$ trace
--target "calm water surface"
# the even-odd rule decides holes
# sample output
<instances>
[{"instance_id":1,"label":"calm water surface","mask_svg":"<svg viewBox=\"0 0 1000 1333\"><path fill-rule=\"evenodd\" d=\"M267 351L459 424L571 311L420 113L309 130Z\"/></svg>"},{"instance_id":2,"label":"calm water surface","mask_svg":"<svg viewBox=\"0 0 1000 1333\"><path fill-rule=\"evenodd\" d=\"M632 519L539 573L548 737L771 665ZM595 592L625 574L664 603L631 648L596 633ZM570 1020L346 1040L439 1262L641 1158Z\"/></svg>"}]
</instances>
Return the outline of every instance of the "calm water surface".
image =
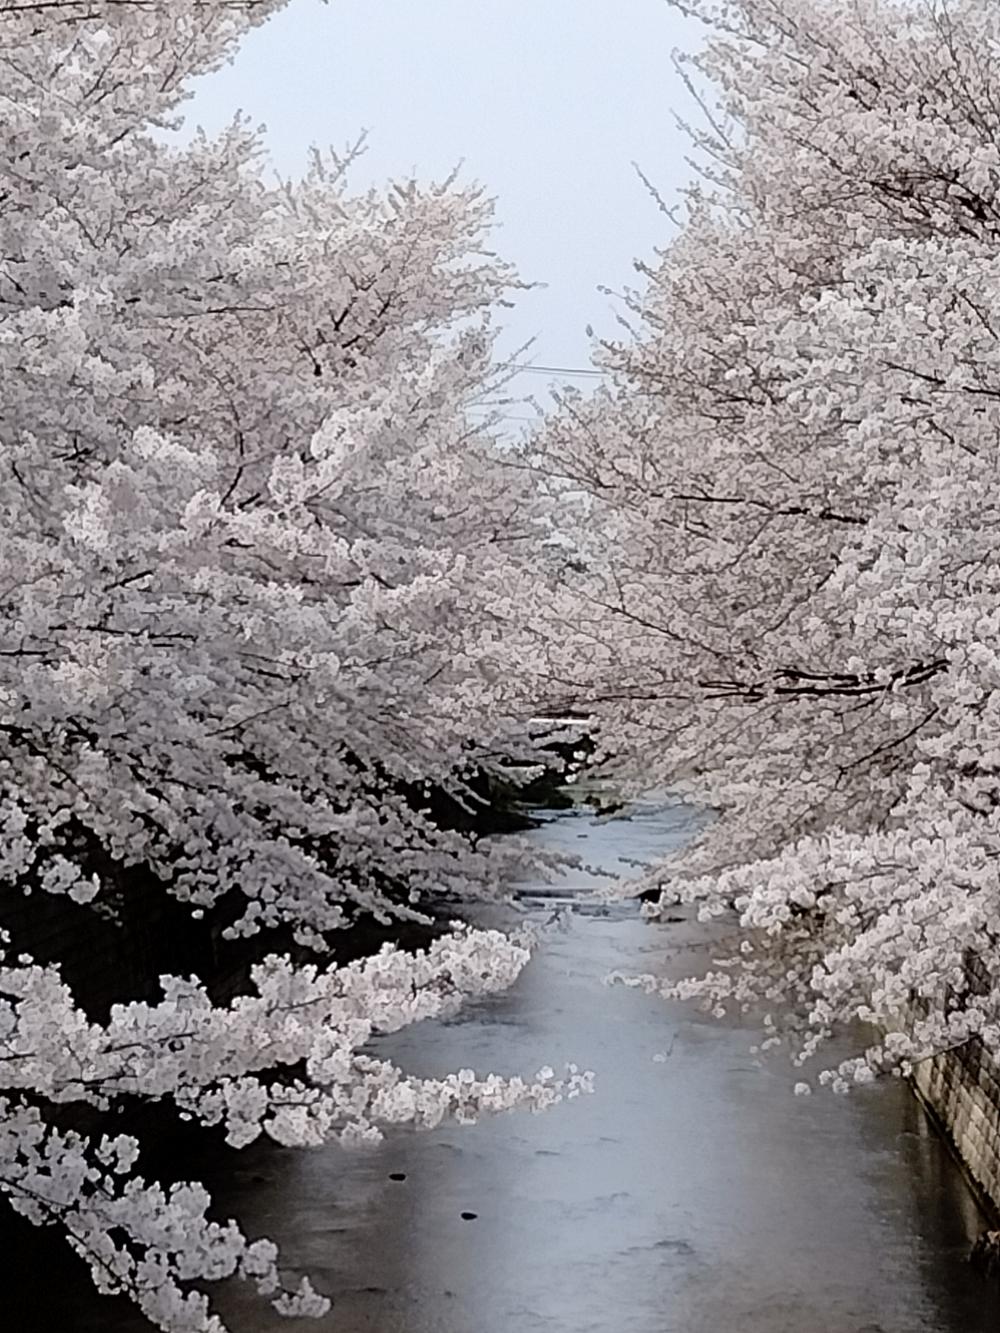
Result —
<instances>
[{"instance_id":1,"label":"calm water surface","mask_svg":"<svg viewBox=\"0 0 1000 1333\"><path fill-rule=\"evenodd\" d=\"M955 1165L905 1088L895 1081L847 1098L794 1098L789 1066L759 1067L749 1053L754 1029L717 1023L687 1008L601 982L610 969L676 974L702 962L703 928L691 923L644 924L631 907L582 905L556 927L512 991L470 1007L450 1023L419 1025L382 1042L379 1048L415 1072L431 1076L461 1067L527 1073L571 1060L598 1073L597 1092L539 1115L524 1113L424 1133L400 1132L373 1150L296 1152L261 1144L239 1154L212 1152L191 1167L210 1183L221 1211L236 1216L248 1233L273 1236L290 1268L307 1271L335 1303L328 1318L292 1325L243 1288L219 1300L236 1333L307 1333L595 1333L998 1333L1000 1286L975 1275L963 1260L983 1221ZM44 1274L23 1272L0 1328L16 1333L140 1333L148 1327L120 1302L98 1298L54 1247ZM532 836L609 868L665 851L687 828L683 811L650 807L627 820L599 823L582 814L559 815ZM521 899L526 913L543 921L597 882L582 870Z\"/></svg>"}]
</instances>

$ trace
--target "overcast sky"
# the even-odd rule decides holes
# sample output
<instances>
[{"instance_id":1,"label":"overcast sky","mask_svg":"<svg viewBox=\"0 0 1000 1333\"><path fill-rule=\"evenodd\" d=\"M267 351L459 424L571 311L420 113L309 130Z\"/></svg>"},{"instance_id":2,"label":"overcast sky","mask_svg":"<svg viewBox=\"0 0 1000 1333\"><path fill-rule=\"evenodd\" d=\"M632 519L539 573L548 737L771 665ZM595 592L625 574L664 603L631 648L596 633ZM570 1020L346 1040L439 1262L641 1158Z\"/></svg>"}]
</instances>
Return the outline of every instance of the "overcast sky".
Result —
<instances>
[{"instance_id":1,"label":"overcast sky","mask_svg":"<svg viewBox=\"0 0 1000 1333\"><path fill-rule=\"evenodd\" d=\"M265 125L273 165L286 176L302 169L310 143L342 148L364 128L370 147L351 178L360 188L402 174L441 179L462 158L464 177L484 182L498 199L497 249L518 265L524 277L547 283L547 289L527 294L509 318L505 349L538 335L530 359L545 366L586 367L589 358L588 322L599 332L614 332L614 302L596 289L633 284L632 261L667 241L672 229L638 179L631 164L635 160L670 201L689 174L686 137L675 127L672 110L693 121L699 114L670 62L672 49L697 47L702 30L659 0L333 0L295 0L248 39L233 65L203 81L185 111L189 123L217 129L240 108ZM529 383L544 390L545 376L539 376Z\"/></svg>"}]
</instances>

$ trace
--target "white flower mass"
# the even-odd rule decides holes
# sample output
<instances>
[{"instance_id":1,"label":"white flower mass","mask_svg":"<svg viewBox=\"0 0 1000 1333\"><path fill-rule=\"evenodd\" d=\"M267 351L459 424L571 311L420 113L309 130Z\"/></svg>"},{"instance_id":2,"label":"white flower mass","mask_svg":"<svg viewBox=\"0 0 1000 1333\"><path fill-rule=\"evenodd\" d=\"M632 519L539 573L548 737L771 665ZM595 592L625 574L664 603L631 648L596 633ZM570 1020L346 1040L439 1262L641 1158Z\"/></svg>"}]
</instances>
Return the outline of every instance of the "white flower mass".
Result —
<instances>
[{"instance_id":1,"label":"white flower mass","mask_svg":"<svg viewBox=\"0 0 1000 1333\"><path fill-rule=\"evenodd\" d=\"M141 868L198 919L225 899L238 901L225 932L231 939L282 926L321 955L355 916L424 921L433 902L493 894L533 861L515 839L485 841L440 827L413 793L433 787L461 807L474 801L469 775L498 775L506 761L538 762L524 728L533 691L517 608L544 573L542 497L467 411L498 389L490 318L519 284L512 270L484 247L492 206L480 188L404 183L382 194L349 194L342 161L318 154L302 182L265 185L257 134L238 118L221 136L168 146L153 132L172 123L192 79L228 60L240 35L281 7L279 3L35 4L4 0L0 5L2 236L0 267L0 872L5 883L100 908L120 869ZM208 1195L198 1186L147 1183L133 1137L91 1140L51 1112L74 1104L110 1110L121 1097L172 1101L182 1116L221 1127L237 1148L264 1134L287 1146L371 1141L385 1125L430 1125L520 1106L538 1109L588 1086L586 1076L416 1078L360 1049L373 1035L452 1012L462 999L509 986L528 960L528 949L496 932L456 929L417 954L390 948L345 968L267 955L253 970L253 993L217 1006L197 979L163 976L160 1003L120 1001L103 1024L90 1020L53 966L37 966L14 937L0 966L0 1191L31 1221L61 1226L102 1290L130 1294L153 1325L179 1333L223 1328L194 1280L247 1277L286 1315L319 1314L327 1305L308 1285L285 1289L274 1247L207 1217Z\"/></svg>"},{"instance_id":2,"label":"white flower mass","mask_svg":"<svg viewBox=\"0 0 1000 1333\"><path fill-rule=\"evenodd\" d=\"M637 338L599 350L612 384L588 400L572 393L535 444L540 467L589 499L588 524L577 533L580 573L567 583L562 615L581 626L562 659L604 726L610 769L637 789L668 786L716 816L700 837L644 880L649 917L691 902L705 919L740 925L708 973L678 984L633 977L652 990L702 1001L708 1010L762 1009L804 1063L842 1026L860 1018L884 1034L820 1079L841 1091L979 1037L992 1051L1000 1047L1000 556L1000 343L1000 6L977 0L686 0L677 7L706 21L711 32L689 76L718 90L707 126L692 131L703 169L674 219L679 230L631 299Z\"/></svg>"},{"instance_id":3,"label":"white flower mass","mask_svg":"<svg viewBox=\"0 0 1000 1333\"><path fill-rule=\"evenodd\" d=\"M719 104L691 134L702 165L672 237L629 298L636 336L595 348L605 387L560 393L553 413L516 446L470 414L502 393L494 323L521 283L489 248L490 198L456 180L351 194L348 162L317 152L303 180L268 185L258 135L239 117L218 137L163 143L195 78L217 68L284 0L174 0L146 3L0 0L0 507L0 875L8 892L68 898L80 912L112 911L121 871L140 871L198 921L226 906L228 941L284 929L316 962L268 953L253 967L250 993L214 1003L206 978L162 976L158 1001L121 996L105 1021L92 1019L60 975L10 934L0 956L0 1192L31 1222L59 1225L103 1292L124 1292L167 1333L224 1333L200 1281L246 1278L285 1315L321 1315L328 1304L307 1282L285 1284L276 1247L212 1217L203 1187L146 1180L138 1137L67 1129L66 1108L112 1111L122 1098L162 1101L241 1148L265 1134L285 1146L367 1143L388 1127L547 1105L591 1086L575 1067L521 1079L465 1070L419 1079L372 1053L371 1039L510 986L530 958L526 940L457 924L417 953L392 946L345 966L330 961L339 934L356 919L425 924L443 904L496 894L539 862L517 838L484 839L433 817L431 792L472 813L485 783L541 762L525 726L539 708L574 701L599 745L594 763L622 794L667 787L715 816L696 839L637 883L652 919L683 903L730 931L707 973L680 982L624 975L625 984L764 1016L764 1050L788 1040L804 1066L847 1024L871 1024L857 1054L794 1085L848 1090L975 1038L1000 1049L1000 63L1000 4L973 0L683 0L710 31L690 79L715 86Z\"/></svg>"}]
</instances>

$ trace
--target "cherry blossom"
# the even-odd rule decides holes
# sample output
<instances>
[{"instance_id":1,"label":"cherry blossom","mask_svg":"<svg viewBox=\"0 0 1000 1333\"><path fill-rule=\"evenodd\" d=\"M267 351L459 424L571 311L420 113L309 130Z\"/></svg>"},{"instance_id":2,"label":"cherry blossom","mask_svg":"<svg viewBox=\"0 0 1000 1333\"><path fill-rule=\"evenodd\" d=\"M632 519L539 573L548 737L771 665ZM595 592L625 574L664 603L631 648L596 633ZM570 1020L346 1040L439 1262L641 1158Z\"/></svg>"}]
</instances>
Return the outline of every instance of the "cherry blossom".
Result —
<instances>
[{"instance_id":1,"label":"cherry blossom","mask_svg":"<svg viewBox=\"0 0 1000 1333\"><path fill-rule=\"evenodd\" d=\"M138 1139L69 1130L80 1107L110 1112L121 1097L163 1100L242 1147L263 1133L289 1146L372 1141L390 1124L427 1125L520 1106L538 1109L587 1087L587 1076L506 1078L464 1070L439 1080L415 1079L377 1055L377 1036L511 984L530 956L524 940L458 929L416 954L391 949L343 968L322 959L357 916L429 920L449 901L497 893L538 861L517 839L485 840L434 816L435 798L475 814L485 785L547 762L530 725L536 690L528 614L556 572L549 496L494 441L492 416L506 389L494 356L495 319L521 283L488 246L493 204L477 185L401 181L384 192L350 193L349 154L316 153L303 180L268 184L259 134L239 117L218 137L170 138L191 81L229 59L240 36L282 4L194 0L148 3L0 0L0 398L0 870L7 895L66 895L87 910L110 912L138 873L232 938L283 930L320 959L313 966L262 950L249 994L216 1004L205 979L163 976L158 1003L122 996L105 1022L15 935L0 966L0 1191L32 1222L60 1225L104 1291L129 1292L155 1326L178 1333L223 1328L193 1281L245 1276L286 1315L321 1313L325 1299L280 1277L275 1247L209 1215L205 1190L144 1179Z\"/></svg>"},{"instance_id":2,"label":"cherry blossom","mask_svg":"<svg viewBox=\"0 0 1000 1333\"><path fill-rule=\"evenodd\" d=\"M162 977L163 1001L155 1005L134 1002L115 1006L106 1025L88 1021L55 970L20 961L0 969L0 1188L18 1212L40 1225L58 1223L89 1266L100 1290L129 1293L153 1324L173 1332L222 1330L207 1298L187 1285L194 1279L249 1278L282 1314L322 1314L329 1304L303 1278L294 1290L283 1284L271 1242L248 1242L234 1222L219 1223L206 1216L209 1194L196 1183L165 1188L133 1172L141 1147L133 1135L102 1136L98 1141L48 1122L38 1106L77 1104L106 1109L123 1096L173 1101L183 1117L225 1127L227 1143L242 1148L264 1133L286 1146L315 1147L335 1140L351 1145L378 1140L382 1126L408 1123L430 1129L448 1115L462 1121L519 1106L538 1111L590 1088L590 1076L571 1068L564 1080L545 1067L534 1080L478 1075L467 1069L441 1079L418 1079L359 1049L373 1038L424 1018L448 1016L467 998L509 987L530 956L526 944L495 932L459 928L414 955L386 946L379 954L348 966L292 966L286 958L270 957L253 969L254 993L219 1008L196 981Z\"/></svg>"},{"instance_id":3,"label":"cherry blossom","mask_svg":"<svg viewBox=\"0 0 1000 1333\"><path fill-rule=\"evenodd\" d=\"M691 902L724 933L710 972L667 989L723 1012L727 1006L764 1010L770 1043L788 1035L799 1058L812 1058L832 1031L858 1018L877 1029L864 1050L825 1077L841 1089L978 1036L994 1050L1000 1042L1000 963L997 952L1000 767L998 392L1000 161L1000 9L984 0L694 0L679 6L708 24L705 49L678 62L693 91L709 84L704 127L692 130L702 172L673 216L678 230L629 299L635 337L597 349L612 386L589 399L571 393L532 443L538 473L587 505L560 611L577 604L578 637L553 655L552 688L590 709L603 730L605 771L632 787L668 786L716 815L698 839L648 876L666 904Z\"/></svg>"}]
</instances>

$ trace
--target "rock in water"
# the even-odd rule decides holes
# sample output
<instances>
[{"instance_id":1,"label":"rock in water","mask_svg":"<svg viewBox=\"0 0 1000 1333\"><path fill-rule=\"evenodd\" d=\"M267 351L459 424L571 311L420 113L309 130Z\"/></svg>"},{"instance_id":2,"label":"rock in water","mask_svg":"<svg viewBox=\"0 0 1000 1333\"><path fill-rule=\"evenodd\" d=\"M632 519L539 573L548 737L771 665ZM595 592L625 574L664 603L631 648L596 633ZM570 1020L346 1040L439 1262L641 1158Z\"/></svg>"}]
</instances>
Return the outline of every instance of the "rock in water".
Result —
<instances>
[{"instance_id":1,"label":"rock in water","mask_svg":"<svg viewBox=\"0 0 1000 1333\"><path fill-rule=\"evenodd\" d=\"M969 1257L969 1262L982 1271L992 1275L1000 1274L1000 1231L984 1231L978 1238L974 1245Z\"/></svg>"}]
</instances>

